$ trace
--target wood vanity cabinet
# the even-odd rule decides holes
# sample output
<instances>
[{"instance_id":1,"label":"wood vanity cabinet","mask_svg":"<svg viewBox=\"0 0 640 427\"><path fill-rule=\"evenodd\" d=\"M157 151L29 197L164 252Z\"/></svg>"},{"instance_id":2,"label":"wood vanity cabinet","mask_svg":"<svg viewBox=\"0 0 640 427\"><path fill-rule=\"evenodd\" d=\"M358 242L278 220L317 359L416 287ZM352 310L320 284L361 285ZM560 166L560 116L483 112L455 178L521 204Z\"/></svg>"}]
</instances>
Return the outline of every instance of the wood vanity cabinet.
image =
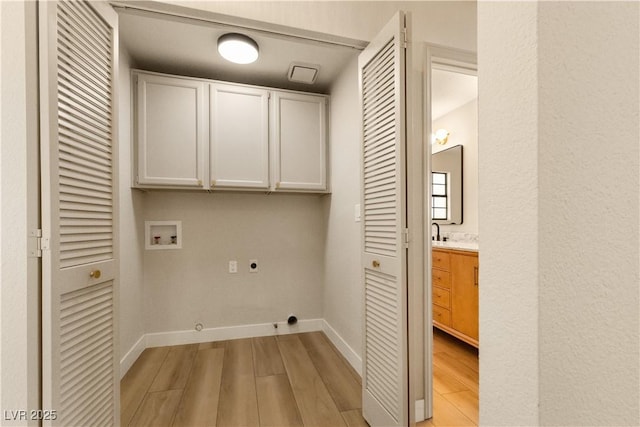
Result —
<instances>
[{"instance_id":1,"label":"wood vanity cabinet","mask_svg":"<svg viewBox=\"0 0 640 427\"><path fill-rule=\"evenodd\" d=\"M432 249L432 292L433 324L440 329L478 348L478 285L478 256L477 252L443 249Z\"/></svg>"}]
</instances>

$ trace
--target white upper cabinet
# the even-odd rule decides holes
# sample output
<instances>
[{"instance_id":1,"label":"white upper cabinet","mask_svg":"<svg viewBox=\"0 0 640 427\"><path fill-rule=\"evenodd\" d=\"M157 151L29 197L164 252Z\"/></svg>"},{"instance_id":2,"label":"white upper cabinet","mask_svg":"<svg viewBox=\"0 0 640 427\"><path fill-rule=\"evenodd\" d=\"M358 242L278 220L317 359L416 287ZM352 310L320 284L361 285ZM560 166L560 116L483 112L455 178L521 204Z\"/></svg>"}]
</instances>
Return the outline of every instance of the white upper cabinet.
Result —
<instances>
[{"instance_id":1,"label":"white upper cabinet","mask_svg":"<svg viewBox=\"0 0 640 427\"><path fill-rule=\"evenodd\" d=\"M269 100L269 92L263 89L247 86L214 83L210 85L210 183L211 189L226 188L269 189L269 140L268 136Z\"/></svg>"},{"instance_id":2,"label":"white upper cabinet","mask_svg":"<svg viewBox=\"0 0 640 427\"><path fill-rule=\"evenodd\" d=\"M133 75L137 85L135 94L136 166L134 187L145 188L265 191L327 193L327 96L280 90L247 85L136 71Z\"/></svg>"},{"instance_id":3,"label":"white upper cabinet","mask_svg":"<svg viewBox=\"0 0 640 427\"><path fill-rule=\"evenodd\" d=\"M137 74L137 103L136 107L137 165L136 185L154 187L184 187L203 188L205 166L206 122L205 83L197 80L146 74Z\"/></svg>"},{"instance_id":4,"label":"white upper cabinet","mask_svg":"<svg viewBox=\"0 0 640 427\"><path fill-rule=\"evenodd\" d=\"M327 154L326 131L326 123L327 97L287 92L274 92L273 96L272 127L272 159L273 171L272 178L274 191L298 190L327 191L327 177L326 158Z\"/></svg>"}]
</instances>

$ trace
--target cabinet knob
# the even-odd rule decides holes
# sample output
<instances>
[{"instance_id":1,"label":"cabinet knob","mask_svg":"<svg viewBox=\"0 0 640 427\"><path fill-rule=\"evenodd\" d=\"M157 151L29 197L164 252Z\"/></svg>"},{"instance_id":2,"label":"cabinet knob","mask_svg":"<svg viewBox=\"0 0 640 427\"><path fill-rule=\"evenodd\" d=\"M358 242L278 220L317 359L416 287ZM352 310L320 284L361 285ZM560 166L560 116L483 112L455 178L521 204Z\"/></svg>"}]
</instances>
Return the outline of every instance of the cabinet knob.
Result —
<instances>
[{"instance_id":1,"label":"cabinet knob","mask_svg":"<svg viewBox=\"0 0 640 427\"><path fill-rule=\"evenodd\" d=\"M100 278L101 276L101 271L99 270L92 270L89 275L90 275L91 278L96 279Z\"/></svg>"},{"instance_id":2,"label":"cabinet knob","mask_svg":"<svg viewBox=\"0 0 640 427\"><path fill-rule=\"evenodd\" d=\"M373 260L372 265L375 269L376 268L380 267L380 262L376 260Z\"/></svg>"}]
</instances>

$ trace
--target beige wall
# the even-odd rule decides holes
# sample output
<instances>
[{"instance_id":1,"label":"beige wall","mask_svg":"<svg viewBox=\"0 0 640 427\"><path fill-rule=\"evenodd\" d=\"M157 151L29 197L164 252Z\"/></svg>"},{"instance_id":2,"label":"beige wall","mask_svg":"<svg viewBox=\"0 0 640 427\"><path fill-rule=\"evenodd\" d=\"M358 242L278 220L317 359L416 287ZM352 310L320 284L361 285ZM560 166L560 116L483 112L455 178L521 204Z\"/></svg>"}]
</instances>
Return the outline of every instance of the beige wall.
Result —
<instances>
[{"instance_id":1,"label":"beige wall","mask_svg":"<svg viewBox=\"0 0 640 427\"><path fill-rule=\"evenodd\" d=\"M234 16L298 28L367 41L371 40L398 10L413 12L414 28L414 39L474 51L476 50L476 1L281 1L219 1L163 0L163 2Z\"/></svg>"},{"instance_id":2,"label":"beige wall","mask_svg":"<svg viewBox=\"0 0 640 427\"><path fill-rule=\"evenodd\" d=\"M560 2L518 3L480 2L478 7L480 130L479 154L480 188L480 233L482 237L480 291L480 423L488 425L640 425L640 403L640 305L638 279L640 271L639 147L640 69L640 4L607 2L591 3Z\"/></svg>"},{"instance_id":3,"label":"beige wall","mask_svg":"<svg viewBox=\"0 0 640 427\"><path fill-rule=\"evenodd\" d=\"M538 65L539 93L538 125L539 245L540 278L539 285L540 422L544 425L640 425L640 204L638 198L640 183L640 2L602 2L569 4L541 2L538 8Z\"/></svg>"},{"instance_id":4,"label":"beige wall","mask_svg":"<svg viewBox=\"0 0 640 427\"><path fill-rule=\"evenodd\" d=\"M323 290L324 302L324 318L360 357L362 353L363 287L361 277L361 223L355 221L355 205L360 203L361 180L360 157L360 127L357 58L353 58L331 88L331 109L330 113L331 131L329 136L330 144L331 186L332 194L324 200L324 214L327 220L325 254L325 281Z\"/></svg>"},{"instance_id":5,"label":"beige wall","mask_svg":"<svg viewBox=\"0 0 640 427\"><path fill-rule=\"evenodd\" d=\"M204 328L269 323L286 320L289 313L295 313L299 319L320 319L323 313L322 294L324 255L324 235L323 196L295 194L282 195L172 192L149 192L144 195L144 220L182 220L183 248L179 250L144 250L145 333L193 330L196 323L202 323ZM248 273L249 259L258 259L259 273ZM227 273L229 260L238 260L238 274Z\"/></svg>"},{"instance_id":6,"label":"beige wall","mask_svg":"<svg viewBox=\"0 0 640 427\"><path fill-rule=\"evenodd\" d=\"M478 234L478 105L477 99L450 112L434 121L433 129L445 128L451 132L447 145L442 146L437 144L432 145L433 153L458 145L463 145L463 223L459 225L440 225L441 232L460 232Z\"/></svg>"},{"instance_id":7,"label":"beige wall","mask_svg":"<svg viewBox=\"0 0 640 427\"><path fill-rule=\"evenodd\" d=\"M119 315L120 321L120 359L124 356L144 334L144 318L142 308L144 304L143 283L143 240L144 236L143 221L143 207L142 203L143 193L131 189L132 132L131 127L131 90L130 57L121 43L120 48L119 80L119 127L119 171L120 257L119 287L120 295Z\"/></svg>"},{"instance_id":8,"label":"beige wall","mask_svg":"<svg viewBox=\"0 0 640 427\"><path fill-rule=\"evenodd\" d=\"M539 264L538 169L538 146L537 4L532 2L512 3L479 3L478 10L479 150L479 233L482 239L482 249L479 253L480 271L479 311L480 337L480 423L487 425L539 425L538 301Z\"/></svg>"},{"instance_id":9,"label":"beige wall","mask_svg":"<svg viewBox=\"0 0 640 427\"><path fill-rule=\"evenodd\" d=\"M0 180L0 406L1 410L37 409L39 399L39 332L40 324L39 301L39 260L28 255L36 240L28 238L29 232L39 227L38 160L38 141L36 21L36 3L0 2L0 8ZM4 420L4 415L0 421L2 425L26 425L25 421L17 423ZM31 421L28 425L38 425L37 421Z\"/></svg>"}]
</instances>

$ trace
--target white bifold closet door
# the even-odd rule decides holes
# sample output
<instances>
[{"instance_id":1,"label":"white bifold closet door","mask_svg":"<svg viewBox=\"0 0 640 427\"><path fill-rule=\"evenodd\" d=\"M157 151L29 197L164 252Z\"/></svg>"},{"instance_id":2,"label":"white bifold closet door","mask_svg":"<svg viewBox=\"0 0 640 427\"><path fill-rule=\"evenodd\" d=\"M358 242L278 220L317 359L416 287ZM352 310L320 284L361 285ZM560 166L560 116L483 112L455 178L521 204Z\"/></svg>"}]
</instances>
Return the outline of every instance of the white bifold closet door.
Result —
<instances>
[{"instance_id":1,"label":"white bifold closet door","mask_svg":"<svg viewBox=\"0 0 640 427\"><path fill-rule=\"evenodd\" d=\"M117 287L116 154L116 139L115 88L117 84L117 15L107 3L93 1L40 1L39 9L40 90L43 254L42 295L42 321L43 353L42 400L43 410L56 410L56 420L45 421L45 425L78 426L103 426L119 424L119 387L116 308L118 297Z\"/></svg>"},{"instance_id":2,"label":"white bifold closet door","mask_svg":"<svg viewBox=\"0 0 640 427\"><path fill-rule=\"evenodd\" d=\"M405 45L406 24L404 13L399 12L359 56L359 74L363 124L362 161L363 183L362 206L364 211L362 254L364 289L363 416L371 426L405 426L409 424L407 322L407 250L405 242L407 217L406 202L406 164Z\"/></svg>"}]
</instances>

